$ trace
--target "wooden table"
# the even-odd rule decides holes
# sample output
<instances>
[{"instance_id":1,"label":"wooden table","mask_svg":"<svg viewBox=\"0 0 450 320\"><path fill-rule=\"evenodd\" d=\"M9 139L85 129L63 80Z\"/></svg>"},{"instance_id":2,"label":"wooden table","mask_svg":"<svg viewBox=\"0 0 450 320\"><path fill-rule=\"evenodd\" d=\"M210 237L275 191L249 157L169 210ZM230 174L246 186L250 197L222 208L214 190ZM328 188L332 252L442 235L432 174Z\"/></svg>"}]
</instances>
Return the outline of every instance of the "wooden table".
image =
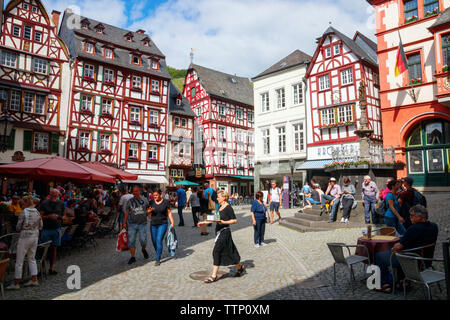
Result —
<instances>
[{"instance_id":1,"label":"wooden table","mask_svg":"<svg viewBox=\"0 0 450 320\"><path fill-rule=\"evenodd\" d=\"M392 236L374 236L369 239L361 237L358 239L357 244L366 246L369 252L370 263L375 265L375 256L377 252L390 251L395 244L395 243L399 242L400 238ZM366 251L361 248L357 248L354 255L367 256Z\"/></svg>"}]
</instances>

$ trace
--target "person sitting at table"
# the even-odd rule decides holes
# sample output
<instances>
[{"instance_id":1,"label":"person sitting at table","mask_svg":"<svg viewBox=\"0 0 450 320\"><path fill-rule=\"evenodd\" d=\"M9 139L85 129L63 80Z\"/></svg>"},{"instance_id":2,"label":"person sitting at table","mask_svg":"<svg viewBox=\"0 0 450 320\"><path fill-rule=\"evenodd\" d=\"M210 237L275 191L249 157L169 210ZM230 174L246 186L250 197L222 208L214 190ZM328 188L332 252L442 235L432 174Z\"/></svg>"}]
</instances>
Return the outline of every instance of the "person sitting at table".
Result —
<instances>
[{"instance_id":1,"label":"person sitting at table","mask_svg":"<svg viewBox=\"0 0 450 320\"><path fill-rule=\"evenodd\" d=\"M410 215L412 226L406 230L405 234L400 238L400 242L395 244L392 251L378 252L375 257L376 263L380 268L381 272L381 289L376 290L381 292L390 293L392 290L389 283L389 267L391 263L391 259L390 258L393 252L421 247L435 243L436 243L438 234L438 227L435 223L428 221L428 211L423 205L415 205L410 210ZM397 258L394 253L392 260L392 267L400 270L400 265ZM433 249L425 251L425 258L432 258L434 253Z\"/></svg>"},{"instance_id":2,"label":"person sitting at table","mask_svg":"<svg viewBox=\"0 0 450 320\"><path fill-rule=\"evenodd\" d=\"M11 203L8 206L8 211L16 216L19 216L22 211L22 209L19 203L20 199L20 197L16 195L13 195L11 199Z\"/></svg>"}]
</instances>

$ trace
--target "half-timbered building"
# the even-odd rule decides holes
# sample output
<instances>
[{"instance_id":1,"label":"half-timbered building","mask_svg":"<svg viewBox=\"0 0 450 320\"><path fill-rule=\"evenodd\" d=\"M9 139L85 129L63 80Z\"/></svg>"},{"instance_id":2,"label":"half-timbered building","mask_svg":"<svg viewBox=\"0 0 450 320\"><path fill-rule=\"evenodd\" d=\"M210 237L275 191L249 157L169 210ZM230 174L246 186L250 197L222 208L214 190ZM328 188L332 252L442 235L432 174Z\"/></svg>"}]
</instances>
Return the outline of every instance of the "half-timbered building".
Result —
<instances>
[{"instance_id":1,"label":"half-timbered building","mask_svg":"<svg viewBox=\"0 0 450 320\"><path fill-rule=\"evenodd\" d=\"M191 63L186 75L183 95L189 100L192 109L196 115L197 124L203 128L203 137L204 179L209 182L212 187L226 190L230 193L239 193L240 195L253 194L254 190L253 180L254 172L254 122L253 89L248 78L239 77L196 65Z\"/></svg>"},{"instance_id":2,"label":"half-timbered building","mask_svg":"<svg viewBox=\"0 0 450 320\"><path fill-rule=\"evenodd\" d=\"M1 110L7 113L14 121L14 128L10 136L7 152L0 154L0 164L46 157L53 155L62 155L64 139L67 123L67 110L69 94L69 80L70 74L68 50L57 34L59 13L55 11L50 17L40 0L17 0L9 2L3 12L0 42L0 98Z\"/></svg>"},{"instance_id":3,"label":"half-timbered building","mask_svg":"<svg viewBox=\"0 0 450 320\"><path fill-rule=\"evenodd\" d=\"M121 167L140 176L140 181L148 183L167 183L166 174L166 158L168 99L170 78L164 56L149 36L142 29L135 32L118 28L96 20L74 14L71 10L67 8L63 17L60 32L60 36L68 45L72 61L72 86L68 125L67 158L78 162L97 161Z\"/></svg>"},{"instance_id":4,"label":"half-timbered building","mask_svg":"<svg viewBox=\"0 0 450 320\"><path fill-rule=\"evenodd\" d=\"M307 73L310 102L307 106L306 116L308 125L307 134L307 162L300 166L298 170L307 170L310 175L326 175L323 171L324 165L332 162L334 151L345 150L340 152L349 156L353 155L356 160L359 156L359 137L354 133L359 127L360 111L358 89L361 81L365 83L367 102L367 118L373 133L370 138L371 155L382 154L382 133L379 94L379 83L376 44L357 31L352 39L330 26L321 37L317 40L318 44Z\"/></svg>"},{"instance_id":5,"label":"half-timbered building","mask_svg":"<svg viewBox=\"0 0 450 320\"><path fill-rule=\"evenodd\" d=\"M168 142L167 149L169 187L175 187L173 184L174 182L186 180L188 173L192 170L194 155L194 124L196 115L192 110L190 106L189 100L185 98L173 83L170 83L169 100Z\"/></svg>"}]
</instances>

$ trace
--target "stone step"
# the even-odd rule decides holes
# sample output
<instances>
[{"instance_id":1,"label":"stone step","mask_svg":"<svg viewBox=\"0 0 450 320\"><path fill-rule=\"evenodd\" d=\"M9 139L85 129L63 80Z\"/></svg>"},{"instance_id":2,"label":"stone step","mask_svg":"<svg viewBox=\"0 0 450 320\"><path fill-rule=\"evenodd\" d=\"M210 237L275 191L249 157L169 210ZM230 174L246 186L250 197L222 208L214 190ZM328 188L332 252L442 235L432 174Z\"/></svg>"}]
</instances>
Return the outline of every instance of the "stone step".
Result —
<instances>
[{"instance_id":1,"label":"stone step","mask_svg":"<svg viewBox=\"0 0 450 320\"><path fill-rule=\"evenodd\" d=\"M304 213L295 213L295 217L304 219L314 221L325 221L327 220L327 216L328 215L324 214L322 216L314 214L310 214L309 211L305 211Z\"/></svg>"},{"instance_id":2,"label":"stone step","mask_svg":"<svg viewBox=\"0 0 450 320\"><path fill-rule=\"evenodd\" d=\"M284 220L280 222L280 226L281 225L294 230L305 233L306 232L313 232L326 231L330 231L330 229L320 228L314 228L301 225L287 221L287 219L282 219Z\"/></svg>"},{"instance_id":3,"label":"stone step","mask_svg":"<svg viewBox=\"0 0 450 320\"><path fill-rule=\"evenodd\" d=\"M295 223L304 226L314 228L326 229L331 230L331 229L352 228L365 228L367 227L365 223L357 222L340 223L340 219L333 223L328 223L328 214L326 217L327 220L317 221L313 221L301 218L295 217L290 217L285 219L291 223Z\"/></svg>"}]
</instances>

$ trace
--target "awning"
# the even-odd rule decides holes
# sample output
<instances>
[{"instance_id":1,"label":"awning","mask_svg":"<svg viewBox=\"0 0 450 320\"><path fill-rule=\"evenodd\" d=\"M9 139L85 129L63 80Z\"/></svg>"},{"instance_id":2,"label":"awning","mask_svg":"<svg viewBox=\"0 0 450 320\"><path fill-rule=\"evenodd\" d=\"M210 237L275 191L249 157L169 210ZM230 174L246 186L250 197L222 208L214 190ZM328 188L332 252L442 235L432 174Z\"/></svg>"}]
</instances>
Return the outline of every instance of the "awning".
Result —
<instances>
[{"instance_id":1,"label":"awning","mask_svg":"<svg viewBox=\"0 0 450 320\"><path fill-rule=\"evenodd\" d=\"M163 176L147 176L139 175L137 180L127 180L123 181L123 183L142 184L169 184L168 180Z\"/></svg>"},{"instance_id":2,"label":"awning","mask_svg":"<svg viewBox=\"0 0 450 320\"><path fill-rule=\"evenodd\" d=\"M315 169L323 169L325 165L333 163L333 160L329 159L327 160L316 160L306 161L295 170Z\"/></svg>"},{"instance_id":3,"label":"awning","mask_svg":"<svg viewBox=\"0 0 450 320\"><path fill-rule=\"evenodd\" d=\"M254 177L246 176L232 176L230 177L244 180L254 180Z\"/></svg>"}]
</instances>

